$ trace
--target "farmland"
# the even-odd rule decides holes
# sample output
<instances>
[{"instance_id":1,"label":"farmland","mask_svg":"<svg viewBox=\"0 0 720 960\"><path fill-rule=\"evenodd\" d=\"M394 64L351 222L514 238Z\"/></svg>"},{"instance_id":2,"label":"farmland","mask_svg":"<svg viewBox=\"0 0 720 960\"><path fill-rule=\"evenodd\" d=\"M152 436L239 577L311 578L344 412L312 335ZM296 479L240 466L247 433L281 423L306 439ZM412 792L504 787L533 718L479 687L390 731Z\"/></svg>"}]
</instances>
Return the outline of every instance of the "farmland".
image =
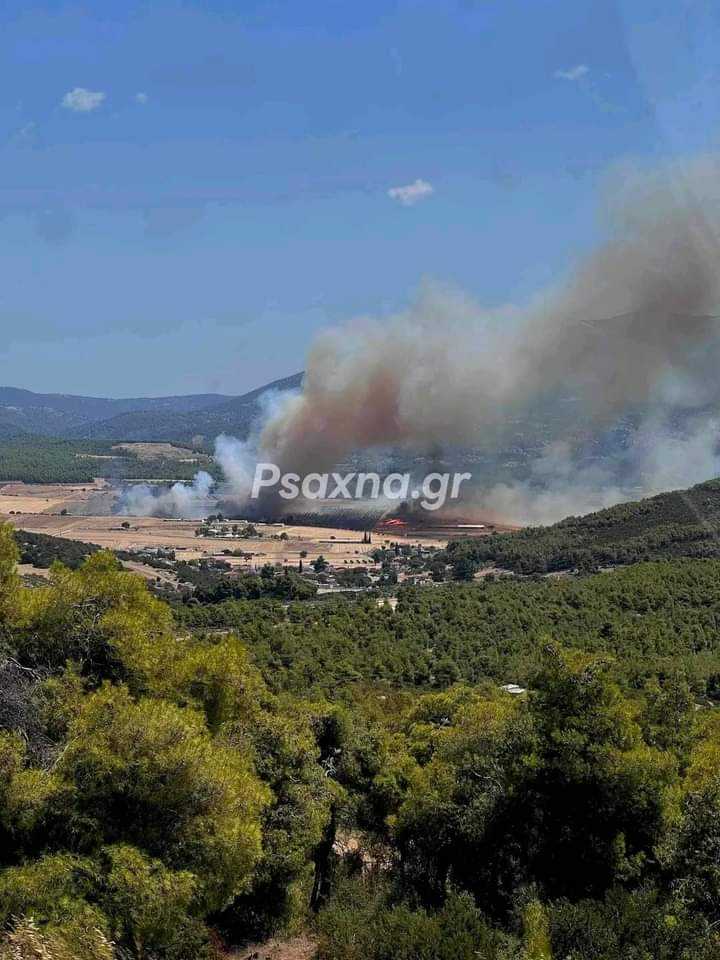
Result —
<instances>
[{"instance_id":1,"label":"farmland","mask_svg":"<svg viewBox=\"0 0 720 960\"><path fill-rule=\"evenodd\" d=\"M90 543L115 551L139 552L157 550L174 550L185 560L221 557L232 566L253 570L268 563L297 566L301 558L311 562L322 554L331 565L371 563L370 555L376 547L390 542L391 535L375 537L371 543L363 542L363 532L330 527L255 523L256 537L228 538L213 536L198 536L199 522L194 520L124 517L92 512L101 504L106 508L113 495L106 481L97 480L89 485L32 485L13 483L0 486L0 520L9 520L18 528L32 532ZM446 543L441 534L413 532L412 543L441 548ZM241 551L243 556L226 555L224 550ZM397 539L397 532L392 532L392 539Z\"/></svg>"}]
</instances>

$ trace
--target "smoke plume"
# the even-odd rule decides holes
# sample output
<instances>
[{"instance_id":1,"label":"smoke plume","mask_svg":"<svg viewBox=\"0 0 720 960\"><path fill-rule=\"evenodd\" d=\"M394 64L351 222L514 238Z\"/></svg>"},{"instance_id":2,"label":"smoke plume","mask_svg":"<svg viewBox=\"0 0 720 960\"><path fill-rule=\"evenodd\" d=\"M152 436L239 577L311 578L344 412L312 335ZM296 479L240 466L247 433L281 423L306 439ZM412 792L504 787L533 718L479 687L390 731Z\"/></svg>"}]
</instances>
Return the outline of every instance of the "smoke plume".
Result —
<instances>
[{"instance_id":1,"label":"smoke plume","mask_svg":"<svg viewBox=\"0 0 720 960\"><path fill-rule=\"evenodd\" d=\"M530 477L527 481L497 484L486 490L476 492L474 502L487 516L522 524L548 524L571 515L579 516L618 504L674 489L682 489L720 474L720 453L718 445L720 422L713 417L699 417L681 434L671 431L665 426L646 421L632 434L629 446L620 461L579 465L571 444L561 440L550 444L532 464Z\"/></svg>"},{"instance_id":2,"label":"smoke plume","mask_svg":"<svg viewBox=\"0 0 720 960\"><path fill-rule=\"evenodd\" d=\"M114 512L120 515L135 516L150 516L195 519L202 517L207 511L215 481L206 471L199 471L190 485L180 482L175 483L169 488L144 483L131 485L123 489L120 499Z\"/></svg>"},{"instance_id":3,"label":"smoke plume","mask_svg":"<svg viewBox=\"0 0 720 960\"><path fill-rule=\"evenodd\" d=\"M605 200L609 239L579 263L564 284L539 296L528 307L484 310L463 296L436 289L425 290L410 309L386 321L361 320L320 337L309 353L303 392L292 398L266 423L259 442L265 457L299 473L331 467L353 450L391 444L423 451L435 444L498 445L511 422L563 391L579 396L585 415L597 421L640 405L664 405L672 399L698 404L717 400L718 323L713 314L719 302L720 161L709 158L649 175L630 169L616 175Z\"/></svg>"},{"instance_id":4,"label":"smoke plume","mask_svg":"<svg viewBox=\"0 0 720 960\"><path fill-rule=\"evenodd\" d=\"M498 454L509 447L520 426L541 423L543 447L522 483L492 484L475 475L477 505L507 520L545 522L706 479L720 472L716 417L720 403L720 330L716 315L720 305L720 157L707 157L649 172L626 167L609 178L601 206L604 241L580 258L562 283L535 296L528 305L486 309L456 291L426 285L410 308L388 319L362 318L319 337L309 352L302 391L267 397L256 431L246 442L220 436L215 454L226 479L214 492L239 505L247 498L256 459L302 475L331 469L353 452L392 447L425 454L455 446ZM174 487L160 498L134 491L127 509L188 515L188 501L208 494L207 481L197 479L193 488ZM619 417L632 418L626 449L617 460L589 456L577 434L591 435L611 426ZM542 415L567 397L573 397L572 418ZM673 417L686 410L681 428ZM538 449L538 437L523 437Z\"/></svg>"}]
</instances>

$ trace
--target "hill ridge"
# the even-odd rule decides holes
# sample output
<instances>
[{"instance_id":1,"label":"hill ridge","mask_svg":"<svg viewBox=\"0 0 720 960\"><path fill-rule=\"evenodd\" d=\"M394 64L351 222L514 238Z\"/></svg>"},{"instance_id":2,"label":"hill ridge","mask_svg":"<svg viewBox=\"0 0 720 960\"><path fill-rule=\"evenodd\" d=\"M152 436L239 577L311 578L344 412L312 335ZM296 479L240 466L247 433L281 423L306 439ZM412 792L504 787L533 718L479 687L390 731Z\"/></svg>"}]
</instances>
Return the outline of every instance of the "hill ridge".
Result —
<instances>
[{"instance_id":1,"label":"hill ridge","mask_svg":"<svg viewBox=\"0 0 720 960\"><path fill-rule=\"evenodd\" d=\"M624 502L580 517L570 516L550 526L529 527L514 533L495 534L482 539L457 541L448 547L448 554L457 570L469 574L474 568L489 564L520 574L543 574L573 570L591 570L606 566L624 565L637 562L681 557L702 558L720 558L720 479L712 479L689 488L664 492L641 500Z\"/></svg>"},{"instance_id":2,"label":"hill ridge","mask_svg":"<svg viewBox=\"0 0 720 960\"><path fill-rule=\"evenodd\" d=\"M302 373L275 380L237 396L221 394L183 394L153 397L108 398L59 393L40 393L15 387L0 386L0 438L36 436L66 439L97 439L139 441L168 440L189 440L194 436L227 431L241 433L246 430L257 411L257 400L268 391L290 389L301 385Z\"/></svg>"}]
</instances>

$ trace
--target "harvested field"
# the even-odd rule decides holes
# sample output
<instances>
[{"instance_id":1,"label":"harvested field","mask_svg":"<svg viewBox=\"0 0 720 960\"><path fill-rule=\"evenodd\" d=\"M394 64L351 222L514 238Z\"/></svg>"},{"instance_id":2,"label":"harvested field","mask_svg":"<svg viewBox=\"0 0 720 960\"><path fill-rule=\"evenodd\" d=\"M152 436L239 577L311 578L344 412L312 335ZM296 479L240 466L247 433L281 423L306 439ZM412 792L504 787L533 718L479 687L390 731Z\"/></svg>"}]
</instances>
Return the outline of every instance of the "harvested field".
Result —
<instances>
[{"instance_id":1,"label":"harvested field","mask_svg":"<svg viewBox=\"0 0 720 960\"><path fill-rule=\"evenodd\" d=\"M79 515L73 511L84 509L107 488L103 481L96 481L95 486L7 484L0 488L0 520L8 520L22 530L92 543L108 549L136 551L160 549L175 549L178 559L195 559L203 557L221 557L234 566L250 569L262 567L265 563L298 565L302 552L306 553L305 561L310 562L322 554L333 565L371 565L369 554L376 548L398 538L397 533L373 534L372 544L362 543L362 532L330 527L275 524L254 524L261 538L240 538L199 537L194 534L200 522L191 520L168 520L146 517ZM419 532L402 538L408 542L443 548L447 539L441 536ZM241 551L251 557L223 556L223 550Z\"/></svg>"},{"instance_id":2,"label":"harvested field","mask_svg":"<svg viewBox=\"0 0 720 960\"><path fill-rule=\"evenodd\" d=\"M121 453L128 453L140 460L154 460L159 459L176 460L181 462L208 463L212 461L208 455L197 452L189 448L182 447L166 442L128 442L113 445L113 449Z\"/></svg>"},{"instance_id":3,"label":"harvested field","mask_svg":"<svg viewBox=\"0 0 720 960\"><path fill-rule=\"evenodd\" d=\"M90 501L91 497L101 494L107 487L105 480L97 480L90 484L40 484L8 483L0 485L0 516L9 516L11 512L25 514L52 514L64 509L70 510Z\"/></svg>"},{"instance_id":4,"label":"harvested field","mask_svg":"<svg viewBox=\"0 0 720 960\"><path fill-rule=\"evenodd\" d=\"M138 574L148 581L160 581L172 587L177 587L178 581L174 574L164 569L158 568L132 560L125 560L123 563L124 568Z\"/></svg>"}]
</instances>

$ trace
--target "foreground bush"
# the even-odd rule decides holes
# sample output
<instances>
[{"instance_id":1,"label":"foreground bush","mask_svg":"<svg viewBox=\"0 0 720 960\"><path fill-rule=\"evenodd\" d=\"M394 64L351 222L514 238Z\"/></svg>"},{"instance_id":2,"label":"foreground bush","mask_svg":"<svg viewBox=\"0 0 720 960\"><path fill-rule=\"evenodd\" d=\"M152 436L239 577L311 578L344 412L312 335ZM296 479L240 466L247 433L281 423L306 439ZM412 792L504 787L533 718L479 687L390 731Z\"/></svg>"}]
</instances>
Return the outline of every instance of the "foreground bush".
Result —
<instances>
[{"instance_id":1,"label":"foreground bush","mask_svg":"<svg viewBox=\"0 0 720 960\"><path fill-rule=\"evenodd\" d=\"M53 928L46 928L41 931L32 919L27 918L17 922L9 932L0 940L0 960L115 960L116 954L111 943L101 929L71 924Z\"/></svg>"},{"instance_id":2,"label":"foreground bush","mask_svg":"<svg viewBox=\"0 0 720 960\"><path fill-rule=\"evenodd\" d=\"M318 919L320 939L319 960L478 960L509 960L520 947L520 942L495 930L488 925L467 895L451 895L440 911L432 913L393 902L388 889L382 884L347 880L340 883L339 888Z\"/></svg>"}]
</instances>

